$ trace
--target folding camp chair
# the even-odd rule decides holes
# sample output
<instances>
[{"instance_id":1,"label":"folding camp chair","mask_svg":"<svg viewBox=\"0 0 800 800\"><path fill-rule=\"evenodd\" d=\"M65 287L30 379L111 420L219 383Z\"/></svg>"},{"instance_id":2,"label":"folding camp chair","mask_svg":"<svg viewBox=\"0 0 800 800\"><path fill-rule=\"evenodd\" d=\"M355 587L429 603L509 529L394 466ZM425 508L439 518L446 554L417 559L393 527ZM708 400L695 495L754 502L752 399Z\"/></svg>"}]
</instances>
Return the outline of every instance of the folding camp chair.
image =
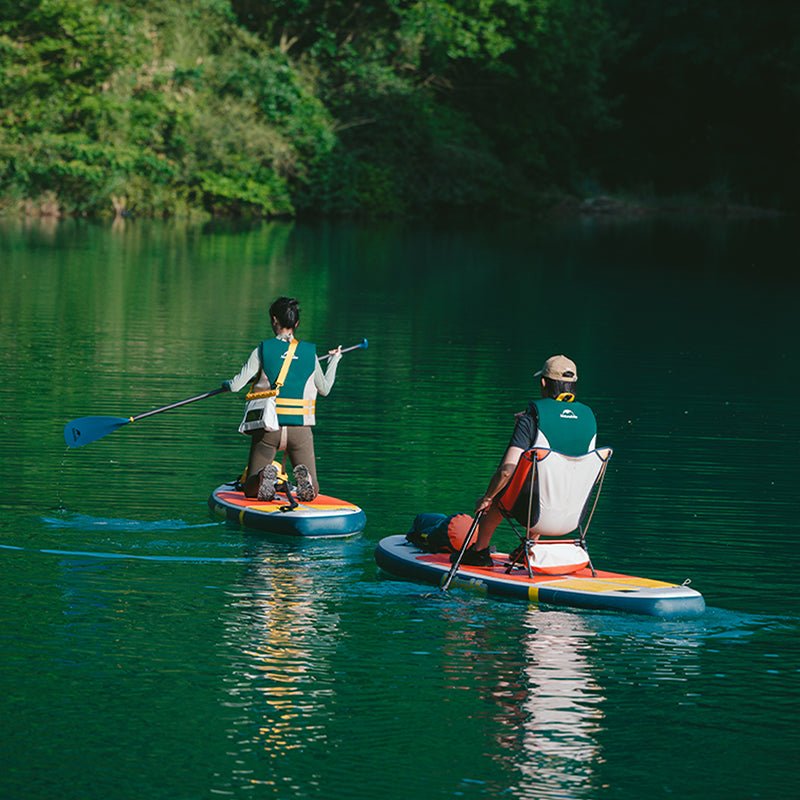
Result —
<instances>
[{"instance_id":1,"label":"folding camp chair","mask_svg":"<svg viewBox=\"0 0 800 800\"><path fill-rule=\"evenodd\" d=\"M521 560L530 576L536 571L560 574L576 571L586 565L596 574L586 547L586 536L600 493L607 464L613 451L608 447L595 449L584 455L573 457L545 448L534 448L523 453L506 490L498 501L498 509L507 518L522 541L513 553L506 571L510 573ZM537 563L535 550L541 537L570 537L550 541L540 548L545 554ZM517 523L524 526L524 533L520 533Z\"/></svg>"}]
</instances>

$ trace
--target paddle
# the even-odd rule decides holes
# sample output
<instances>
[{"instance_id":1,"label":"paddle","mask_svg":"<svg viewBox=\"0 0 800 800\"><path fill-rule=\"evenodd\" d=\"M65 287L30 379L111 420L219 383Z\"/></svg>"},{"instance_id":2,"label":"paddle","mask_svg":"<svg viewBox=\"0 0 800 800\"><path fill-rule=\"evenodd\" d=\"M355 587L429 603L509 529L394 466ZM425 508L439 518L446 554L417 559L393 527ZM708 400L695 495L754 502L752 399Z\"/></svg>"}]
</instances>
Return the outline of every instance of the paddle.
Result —
<instances>
[{"instance_id":1,"label":"paddle","mask_svg":"<svg viewBox=\"0 0 800 800\"><path fill-rule=\"evenodd\" d=\"M478 525L480 519L484 512L480 510L475 516L468 532L466 535L456 559L453 563L449 572L440 588L443 593L447 591L459 567L474 532Z\"/></svg>"},{"instance_id":2,"label":"paddle","mask_svg":"<svg viewBox=\"0 0 800 800\"><path fill-rule=\"evenodd\" d=\"M360 343L343 349L341 351L342 354L357 349L367 349L368 345L368 340L364 337ZM325 355L320 358L320 361L328 359L332 357L331 355Z\"/></svg>"},{"instance_id":3,"label":"paddle","mask_svg":"<svg viewBox=\"0 0 800 800\"><path fill-rule=\"evenodd\" d=\"M113 432L126 424L194 402L228 391L227 387L221 387L138 415L125 418L106 416L89 416L72 420L64 426L64 436L66 444L73 448L82 446L97 440Z\"/></svg>"},{"instance_id":4,"label":"paddle","mask_svg":"<svg viewBox=\"0 0 800 800\"><path fill-rule=\"evenodd\" d=\"M229 391L228 387L225 386L131 417L91 416L79 418L68 422L64 428L64 436L66 444L70 447L75 448L91 443L113 432L123 426L150 416L210 397L223 392ZM368 345L368 340L364 337L360 343L343 349L342 354L356 349L366 349ZM321 360L332 357L326 354Z\"/></svg>"}]
</instances>

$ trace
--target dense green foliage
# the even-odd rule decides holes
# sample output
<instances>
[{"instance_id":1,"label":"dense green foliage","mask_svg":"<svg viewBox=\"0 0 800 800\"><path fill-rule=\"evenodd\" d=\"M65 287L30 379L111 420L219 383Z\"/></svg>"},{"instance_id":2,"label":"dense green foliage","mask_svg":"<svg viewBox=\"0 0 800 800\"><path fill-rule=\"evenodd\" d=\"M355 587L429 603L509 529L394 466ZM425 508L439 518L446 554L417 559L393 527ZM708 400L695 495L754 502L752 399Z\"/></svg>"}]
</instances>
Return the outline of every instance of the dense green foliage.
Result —
<instances>
[{"instance_id":1,"label":"dense green foliage","mask_svg":"<svg viewBox=\"0 0 800 800\"><path fill-rule=\"evenodd\" d=\"M333 0L0 0L0 208L26 208L31 213L248 214L256 215L429 213L444 210L529 208L565 194L580 195L606 188L652 193L707 192L717 199L796 206L798 184L792 147L798 138L800 69L797 10L779 0L762 8L741 0L650 4L627 0L393 0L371 3Z\"/></svg>"},{"instance_id":2,"label":"dense green foliage","mask_svg":"<svg viewBox=\"0 0 800 800\"><path fill-rule=\"evenodd\" d=\"M792 0L771 0L766 4L735 0L671 0L667 3L648 3L637 0L607 0L608 13L620 23L624 45L616 62L608 66L609 94L619 99L614 112L619 124L613 135L598 141L597 166L606 185L653 191L657 193L702 192L718 202L744 202L796 210L800 207L800 164L795 153L800 142L800 5Z\"/></svg>"}]
</instances>

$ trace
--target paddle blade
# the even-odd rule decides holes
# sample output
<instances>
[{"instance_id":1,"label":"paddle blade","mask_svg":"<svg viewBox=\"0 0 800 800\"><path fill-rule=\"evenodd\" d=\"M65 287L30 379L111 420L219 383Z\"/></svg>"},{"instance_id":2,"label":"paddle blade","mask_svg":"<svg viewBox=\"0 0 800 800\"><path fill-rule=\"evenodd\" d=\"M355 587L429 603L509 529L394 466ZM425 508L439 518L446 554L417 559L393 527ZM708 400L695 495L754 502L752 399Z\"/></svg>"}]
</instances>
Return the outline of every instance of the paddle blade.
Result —
<instances>
[{"instance_id":1,"label":"paddle blade","mask_svg":"<svg viewBox=\"0 0 800 800\"><path fill-rule=\"evenodd\" d=\"M68 446L74 448L82 446L97 440L113 432L130 421L129 418L102 416L90 416L72 420L65 425L64 430L65 441Z\"/></svg>"},{"instance_id":2,"label":"paddle blade","mask_svg":"<svg viewBox=\"0 0 800 800\"><path fill-rule=\"evenodd\" d=\"M363 350L368 348L368 340L365 338L363 338L361 343L360 346Z\"/></svg>"}]
</instances>

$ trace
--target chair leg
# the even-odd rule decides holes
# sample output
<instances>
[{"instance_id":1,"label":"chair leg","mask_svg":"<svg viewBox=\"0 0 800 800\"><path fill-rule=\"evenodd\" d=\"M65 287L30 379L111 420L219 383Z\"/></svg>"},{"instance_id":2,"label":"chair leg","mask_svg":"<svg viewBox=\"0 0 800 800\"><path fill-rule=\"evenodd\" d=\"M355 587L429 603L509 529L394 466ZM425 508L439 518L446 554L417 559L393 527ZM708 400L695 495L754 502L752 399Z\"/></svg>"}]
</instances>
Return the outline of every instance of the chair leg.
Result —
<instances>
[{"instance_id":1,"label":"chair leg","mask_svg":"<svg viewBox=\"0 0 800 800\"><path fill-rule=\"evenodd\" d=\"M518 547L512 552L512 558L508 563L505 571L507 575L510 573L524 555L524 540L520 538L520 543Z\"/></svg>"},{"instance_id":2,"label":"chair leg","mask_svg":"<svg viewBox=\"0 0 800 800\"><path fill-rule=\"evenodd\" d=\"M597 574L592 562L591 557L586 546L585 539L581 530L581 535L579 539L579 543L581 548L586 552L588 559L589 566L592 573L592 577L596 577Z\"/></svg>"},{"instance_id":3,"label":"chair leg","mask_svg":"<svg viewBox=\"0 0 800 800\"><path fill-rule=\"evenodd\" d=\"M591 570L592 573L592 577L597 577L597 574L592 562L591 557L589 557L589 566ZM587 550L587 556L589 555Z\"/></svg>"},{"instance_id":4,"label":"chair leg","mask_svg":"<svg viewBox=\"0 0 800 800\"><path fill-rule=\"evenodd\" d=\"M526 537L525 544L525 562L527 569L528 577L532 579L533 578L532 563L534 556L533 549L535 545L534 541Z\"/></svg>"},{"instance_id":5,"label":"chair leg","mask_svg":"<svg viewBox=\"0 0 800 800\"><path fill-rule=\"evenodd\" d=\"M535 543L531 539L527 538L521 540L520 544L513 553L513 557L508 563L505 571L508 575L518 563L522 560L527 572L529 578L533 578L533 573L531 564L533 556L533 548Z\"/></svg>"}]
</instances>

